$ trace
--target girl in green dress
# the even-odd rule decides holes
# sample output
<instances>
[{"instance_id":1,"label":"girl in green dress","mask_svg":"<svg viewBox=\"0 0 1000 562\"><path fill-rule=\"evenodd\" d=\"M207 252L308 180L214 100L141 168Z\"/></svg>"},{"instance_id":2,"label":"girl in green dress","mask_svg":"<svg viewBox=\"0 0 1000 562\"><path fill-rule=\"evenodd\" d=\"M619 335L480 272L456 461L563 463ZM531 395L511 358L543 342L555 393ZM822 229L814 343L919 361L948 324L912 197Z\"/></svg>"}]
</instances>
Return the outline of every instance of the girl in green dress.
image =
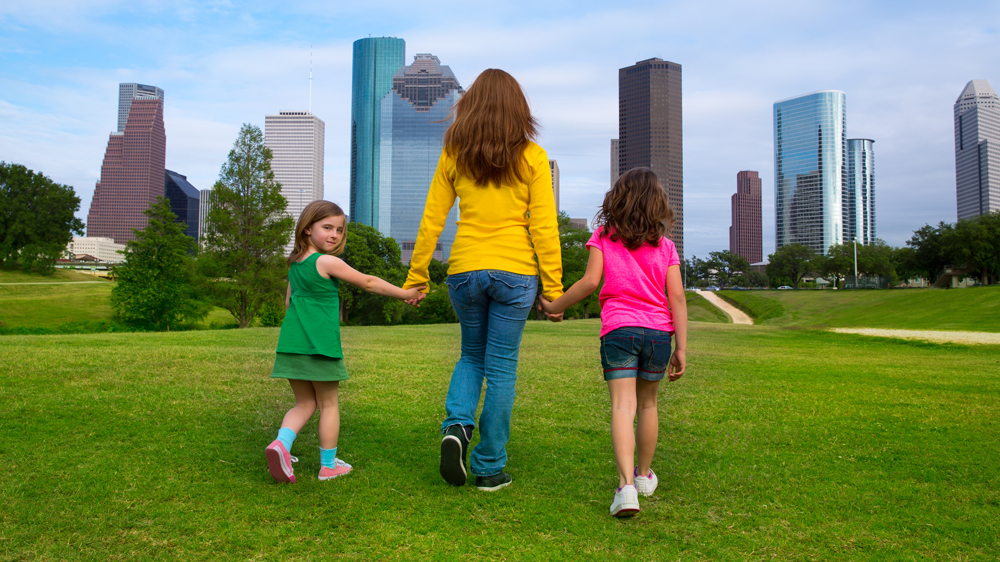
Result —
<instances>
[{"instance_id":1,"label":"girl in green dress","mask_svg":"<svg viewBox=\"0 0 1000 562\"><path fill-rule=\"evenodd\" d=\"M318 428L321 464L319 479L326 480L347 474L352 467L336 457L339 428L338 390L339 382L348 378L340 342L338 289L341 281L345 281L366 291L403 300L411 300L419 297L422 286L404 290L376 277L358 272L336 256L344 251L346 218L340 206L327 201L314 201L304 209L296 225L294 250L289 257L289 281L286 297L287 312L281 327L272 377L288 379L295 398L295 406L286 413L277 437L265 450L271 476L278 482L295 482L290 451L296 435L319 407L320 413Z\"/></svg>"}]
</instances>

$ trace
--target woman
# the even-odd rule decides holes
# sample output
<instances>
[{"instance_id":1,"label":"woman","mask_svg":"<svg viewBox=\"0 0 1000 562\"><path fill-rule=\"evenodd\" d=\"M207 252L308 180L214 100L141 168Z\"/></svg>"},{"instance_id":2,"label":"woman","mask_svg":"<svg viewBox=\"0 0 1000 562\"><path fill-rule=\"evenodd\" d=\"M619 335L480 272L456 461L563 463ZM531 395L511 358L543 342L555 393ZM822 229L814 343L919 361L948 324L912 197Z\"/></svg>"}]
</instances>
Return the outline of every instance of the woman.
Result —
<instances>
[{"instance_id":1,"label":"woman","mask_svg":"<svg viewBox=\"0 0 1000 562\"><path fill-rule=\"evenodd\" d=\"M453 372L446 401L446 418L442 424L441 475L451 485L462 486L467 480L466 452L477 422L474 418L485 378L486 390L479 422L480 441L472 452L470 469L480 490L494 491L510 484L513 478L505 472L519 348L525 323L536 297L539 274L545 299L551 300L562 295L560 245L550 169L546 151L532 141L537 136L537 125L518 82L503 70L486 69L455 105L455 120L445 134L444 146L430 189L404 289L427 285L430 258L455 200L459 198L460 221L449 258L448 293L461 325L461 357ZM562 314L548 316L553 321L561 320Z\"/></svg>"}]
</instances>

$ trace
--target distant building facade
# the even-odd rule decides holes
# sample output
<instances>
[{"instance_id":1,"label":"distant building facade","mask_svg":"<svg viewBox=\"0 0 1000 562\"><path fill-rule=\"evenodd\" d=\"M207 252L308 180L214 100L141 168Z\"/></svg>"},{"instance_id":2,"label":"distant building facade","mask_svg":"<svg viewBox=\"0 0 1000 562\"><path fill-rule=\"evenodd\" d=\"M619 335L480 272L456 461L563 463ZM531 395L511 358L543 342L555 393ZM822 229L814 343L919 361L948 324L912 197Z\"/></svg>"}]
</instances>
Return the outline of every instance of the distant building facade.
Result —
<instances>
[{"instance_id":1,"label":"distant building facade","mask_svg":"<svg viewBox=\"0 0 1000 562\"><path fill-rule=\"evenodd\" d=\"M144 211L159 197L164 195L165 181L165 156L166 138L163 117L162 90L156 89L161 97L143 97L146 93L137 94L129 101L124 129L111 133L101 169L101 179L97 182L87 221L87 237L105 237L114 239L116 243L123 244L135 237L131 229L143 230L148 223Z\"/></svg>"},{"instance_id":2,"label":"distant building facade","mask_svg":"<svg viewBox=\"0 0 1000 562\"><path fill-rule=\"evenodd\" d=\"M351 122L350 207L348 213L353 221L378 228L380 197L380 172L381 102L393 88L393 77L405 61L405 41L399 38L380 37L359 39L353 43L353 61Z\"/></svg>"},{"instance_id":3,"label":"distant building facade","mask_svg":"<svg viewBox=\"0 0 1000 562\"><path fill-rule=\"evenodd\" d=\"M740 171L737 175L737 192L731 197L732 211L732 224L730 228L730 252L742 257L752 264L762 262L762 184L757 171Z\"/></svg>"},{"instance_id":4,"label":"distant building facade","mask_svg":"<svg viewBox=\"0 0 1000 562\"><path fill-rule=\"evenodd\" d=\"M684 257L683 155L681 65L657 58L651 58L619 70L619 105L618 176L634 167L649 167L656 173L667 194L674 216L674 225L669 234L680 256Z\"/></svg>"},{"instance_id":5,"label":"distant building facade","mask_svg":"<svg viewBox=\"0 0 1000 562\"><path fill-rule=\"evenodd\" d=\"M324 198L325 123L315 115L305 111L280 111L278 115L265 115L265 144L272 152L271 168L274 174L275 181L281 185L281 194L287 201L286 213L296 222L304 209L309 203ZM290 255L294 245L294 233L285 249L286 255Z\"/></svg>"},{"instance_id":6,"label":"distant building facade","mask_svg":"<svg viewBox=\"0 0 1000 562\"><path fill-rule=\"evenodd\" d=\"M82 256L88 255L100 261L111 263L119 263L124 261L124 255L118 252L125 250L125 244L118 244L113 239L104 237L73 237L67 248L67 253L70 259L76 259Z\"/></svg>"},{"instance_id":7,"label":"distant building facade","mask_svg":"<svg viewBox=\"0 0 1000 562\"><path fill-rule=\"evenodd\" d=\"M816 253L825 255L831 245L842 243L845 229L843 202L846 179L846 95L842 91L824 90L775 102L773 107L774 125L776 222L776 248L795 243L810 247Z\"/></svg>"},{"instance_id":8,"label":"distant building facade","mask_svg":"<svg viewBox=\"0 0 1000 562\"><path fill-rule=\"evenodd\" d=\"M164 100L164 91L159 87L135 83L121 83L119 86L119 95L118 118L117 131L122 133L125 129L132 100L137 99L157 99Z\"/></svg>"},{"instance_id":9,"label":"distant building facade","mask_svg":"<svg viewBox=\"0 0 1000 562\"><path fill-rule=\"evenodd\" d=\"M966 86L954 105L957 215L959 220L966 219L1000 210L1000 98L986 80L972 80Z\"/></svg>"},{"instance_id":10,"label":"distant building facade","mask_svg":"<svg viewBox=\"0 0 1000 562\"><path fill-rule=\"evenodd\" d=\"M615 183L620 176L619 171L620 162L619 161L619 139L611 139L610 144L610 182L609 186L613 187Z\"/></svg>"},{"instance_id":11,"label":"distant building facade","mask_svg":"<svg viewBox=\"0 0 1000 562\"><path fill-rule=\"evenodd\" d=\"M560 206L560 189L559 185L560 177L560 173L558 164L556 160L550 159L549 163L552 180L554 196L557 215L561 209Z\"/></svg>"},{"instance_id":12,"label":"distant building facade","mask_svg":"<svg viewBox=\"0 0 1000 562\"><path fill-rule=\"evenodd\" d=\"M207 221L207 217L211 207L212 189L202 189L199 194L198 223L198 241L203 243L206 230Z\"/></svg>"},{"instance_id":13,"label":"distant building facade","mask_svg":"<svg viewBox=\"0 0 1000 562\"><path fill-rule=\"evenodd\" d=\"M570 218L570 225L574 228L585 230L589 230L588 225L588 220L585 218Z\"/></svg>"},{"instance_id":14,"label":"distant building facade","mask_svg":"<svg viewBox=\"0 0 1000 562\"><path fill-rule=\"evenodd\" d=\"M415 243L430 185L444 146L444 135L453 120L450 112L464 91L451 70L432 54L416 54L411 65L401 67L393 77L391 90L381 100L377 222L373 225L381 232L395 239L402 249L403 262L408 263ZM439 260L447 260L457 231L458 209L457 203L449 213L445 227L439 238Z\"/></svg>"},{"instance_id":15,"label":"distant building facade","mask_svg":"<svg viewBox=\"0 0 1000 562\"><path fill-rule=\"evenodd\" d=\"M191 184L187 180L186 176L166 169L165 174L165 195L170 202L172 212L177 216L176 222L183 223L185 228L184 233L189 236L198 240L199 232L199 206L200 192Z\"/></svg>"},{"instance_id":16,"label":"distant building facade","mask_svg":"<svg viewBox=\"0 0 1000 562\"><path fill-rule=\"evenodd\" d=\"M847 139L846 187L844 193L843 207L844 227L843 242L847 243L855 240L860 244L872 244L876 239L875 200L875 183L873 139Z\"/></svg>"}]
</instances>

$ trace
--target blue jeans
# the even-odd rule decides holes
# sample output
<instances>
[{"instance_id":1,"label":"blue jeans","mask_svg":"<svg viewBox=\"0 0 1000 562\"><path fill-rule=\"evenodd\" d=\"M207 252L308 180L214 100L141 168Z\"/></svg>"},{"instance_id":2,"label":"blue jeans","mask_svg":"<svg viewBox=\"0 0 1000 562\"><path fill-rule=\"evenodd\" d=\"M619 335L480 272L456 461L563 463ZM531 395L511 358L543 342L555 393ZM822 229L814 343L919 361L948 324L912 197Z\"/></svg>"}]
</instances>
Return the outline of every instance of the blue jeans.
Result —
<instances>
[{"instance_id":1,"label":"blue jeans","mask_svg":"<svg viewBox=\"0 0 1000 562\"><path fill-rule=\"evenodd\" d=\"M442 425L442 432L451 425L475 426L475 415L485 379L486 387L479 423L480 441L471 453L470 471L477 476L489 476L499 473L506 465L507 455L505 447L509 439L511 414L515 395L516 374L520 343L526 321L536 297L537 277L494 270L479 270L448 276L447 281L451 302L461 324L461 357L454 369L446 400L447 417Z\"/></svg>"}]
</instances>

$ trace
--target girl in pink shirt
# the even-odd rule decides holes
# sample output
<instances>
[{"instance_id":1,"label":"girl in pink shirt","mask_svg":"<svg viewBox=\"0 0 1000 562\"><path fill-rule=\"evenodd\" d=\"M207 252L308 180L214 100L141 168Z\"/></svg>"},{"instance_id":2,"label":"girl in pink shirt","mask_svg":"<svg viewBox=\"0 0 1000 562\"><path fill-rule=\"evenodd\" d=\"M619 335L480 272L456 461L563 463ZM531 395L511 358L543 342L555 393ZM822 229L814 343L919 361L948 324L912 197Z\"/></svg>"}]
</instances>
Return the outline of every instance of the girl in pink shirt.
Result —
<instances>
[{"instance_id":1,"label":"girl in pink shirt","mask_svg":"<svg viewBox=\"0 0 1000 562\"><path fill-rule=\"evenodd\" d=\"M631 516L639 511L638 495L650 496L659 482L651 467L658 435L657 392L660 381L667 371L670 382L684 375L686 364L687 311L678 257L674 244L663 235L674 219L667 197L654 172L647 168L634 168L621 176L607 194L596 219L597 228L587 245L590 255L585 275L561 297L551 302L541 298L542 309L549 314L558 314L591 294L605 277L600 295L602 327L600 334L602 364L610 395L612 410L611 430L613 449L620 481L611 506L611 516ZM671 355L671 335L677 341ZM633 425L638 411L638 422L633 434Z\"/></svg>"}]
</instances>

